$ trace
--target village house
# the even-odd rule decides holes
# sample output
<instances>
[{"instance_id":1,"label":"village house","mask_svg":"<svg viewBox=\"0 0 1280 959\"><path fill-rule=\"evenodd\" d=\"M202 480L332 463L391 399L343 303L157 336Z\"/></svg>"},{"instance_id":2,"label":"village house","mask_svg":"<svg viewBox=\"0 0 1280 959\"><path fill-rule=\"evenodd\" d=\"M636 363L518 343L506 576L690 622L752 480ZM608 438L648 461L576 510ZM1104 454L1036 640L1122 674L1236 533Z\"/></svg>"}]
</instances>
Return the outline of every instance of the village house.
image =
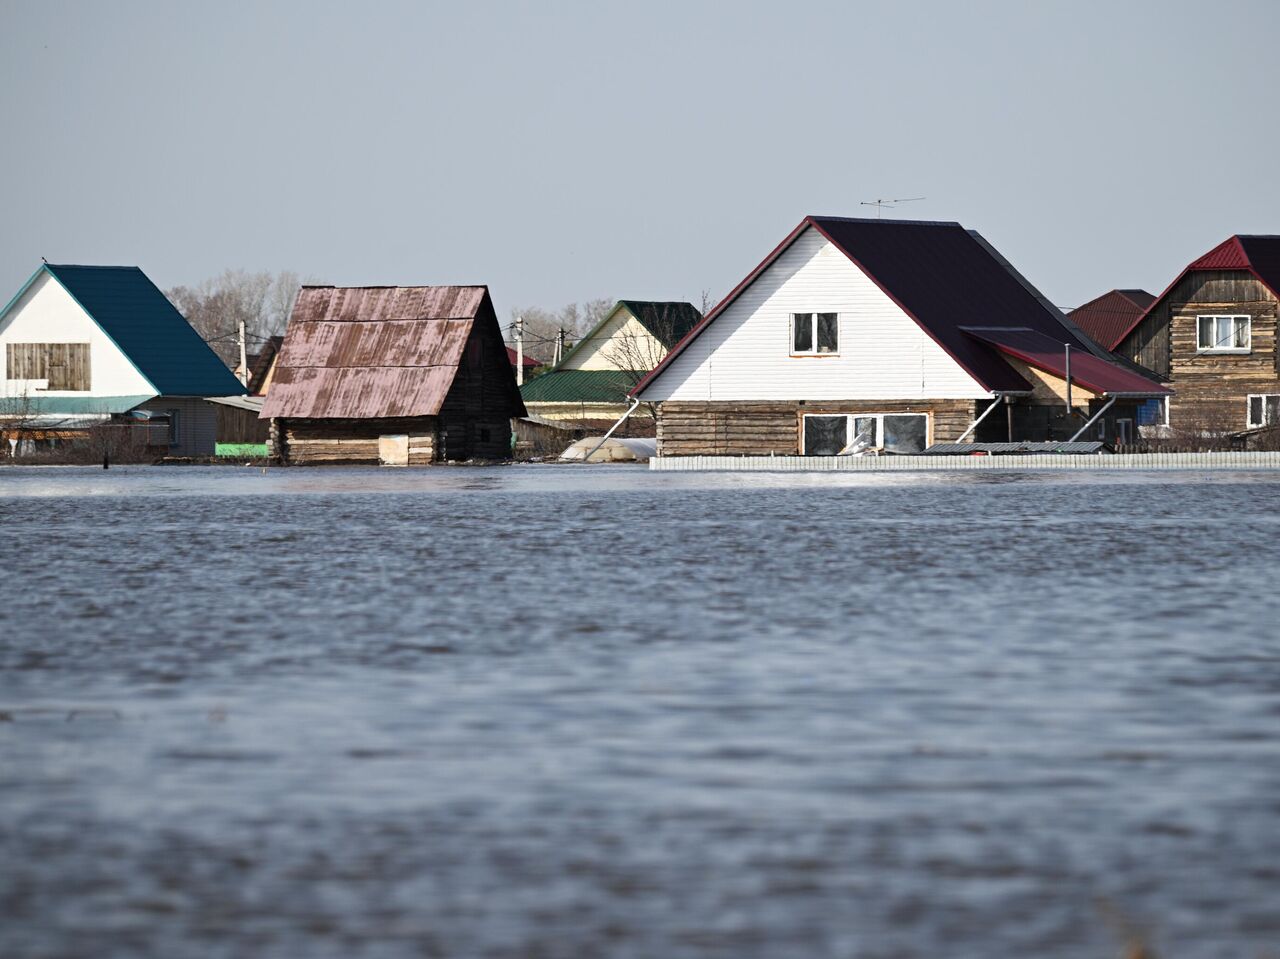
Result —
<instances>
[{"instance_id":1,"label":"village house","mask_svg":"<svg viewBox=\"0 0 1280 959\"><path fill-rule=\"evenodd\" d=\"M980 236L955 223L810 217L801 222L639 385L633 395L658 407L658 452L665 456L704 454L837 454L843 452L919 453L932 444L963 440L986 442L1086 439L1121 443L1133 437L1139 404L1168 391L1159 384L1122 366L1080 332Z\"/></svg>"},{"instance_id":2,"label":"village house","mask_svg":"<svg viewBox=\"0 0 1280 959\"><path fill-rule=\"evenodd\" d=\"M487 286L375 287L307 286L297 296L261 416L270 421L271 454L284 463L336 461L408 465L453 460L509 458L511 451L511 418L525 415Z\"/></svg>"},{"instance_id":3,"label":"village house","mask_svg":"<svg viewBox=\"0 0 1280 959\"><path fill-rule=\"evenodd\" d=\"M1277 303L1280 290L1280 236L1234 235L1188 265L1143 314L1133 319L1115 343L1115 352L1167 382L1174 392L1164 409L1163 424L1176 432L1224 438L1280 426L1280 354L1277 350Z\"/></svg>"},{"instance_id":4,"label":"village house","mask_svg":"<svg viewBox=\"0 0 1280 959\"><path fill-rule=\"evenodd\" d=\"M612 310L571 348L558 365L522 386L521 393L529 414L543 422L554 422L568 428L587 426L609 426L625 413L629 406L628 393L666 356L668 351L702 319L699 310L687 302L619 300ZM646 432L643 416L629 421L630 432ZM647 433L653 434L652 420L647 423Z\"/></svg>"},{"instance_id":5,"label":"village house","mask_svg":"<svg viewBox=\"0 0 1280 959\"><path fill-rule=\"evenodd\" d=\"M244 375L248 395L212 398L208 401L214 406L216 419L217 455L242 455L265 456L270 424L260 416L274 373L276 361L284 336L276 335L265 339L257 353L248 354L244 371L237 365L235 372L238 378Z\"/></svg>"},{"instance_id":6,"label":"village house","mask_svg":"<svg viewBox=\"0 0 1280 959\"><path fill-rule=\"evenodd\" d=\"M243 387L150 279L136 266L44 265L37 270L0 314L0 346L4 353L4 377L0 384L0 429L19 427L34 436L68 437L129 414L138 419L150 414L164 426L163 447L170 455L191 456L213 455L215 446L215 413L204 397L243 394Z\"/></svg>"}]
</instances>

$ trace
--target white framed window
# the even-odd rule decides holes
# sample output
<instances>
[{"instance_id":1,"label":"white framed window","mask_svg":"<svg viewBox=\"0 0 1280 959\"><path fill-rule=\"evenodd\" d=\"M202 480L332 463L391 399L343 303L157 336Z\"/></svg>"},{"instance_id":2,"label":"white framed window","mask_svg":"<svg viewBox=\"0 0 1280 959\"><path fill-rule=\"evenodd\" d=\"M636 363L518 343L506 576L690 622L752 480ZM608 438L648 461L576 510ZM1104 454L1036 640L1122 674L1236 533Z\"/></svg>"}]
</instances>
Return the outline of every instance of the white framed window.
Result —
<instances>
[{"instance_id":1,"label":"white framed window","mask_svg":"<svg viewBox=\"0 0 1280 959\"><path fill-rule=\"evenodd\" d=\"M833 312L826 313L791 313L791 356L801 356L837 355L839 351L839 331L838 314Z\"/></svg>"},{"instance_id":2,"label":"white framed window","mask_svg":"<svg viewBox=\"0 0 1280 959\"><path fill-rule=\"evenodd\" d=\"M1251 346L1251 317L1247 315L1197 315L1197 353L1249 353Z\"/></svg>"},{"instance_id":3,"label":"white framed window","mask_svg":"<svg viewBox=\"0 0 1280 959\"><path fill-rule=\"evenodd\" d=\"M1133 443L1134 439L1134 420L1130 418L1121 418L1116 420L1116 442L1120 445L1129 445Z\"/></svg>"},{"instance_id":4,"label":"white framed window","mask_svg":"<svg viewBox=\"0 0 1280 959\"><path fill-rule=\"evenodd\" d=\"M928 415L921 413L861 413L839 414L816 413L803 415L801 455L837 455L843 452L853 453L874 450L903 454L923 452L928 442Z\"/></svg>"},{"instance_id":5,"label":"white framed window","mask_svg":"<svg viewBox=\"0 0 1280 959\"><path fill-rule=\"evenodd\" d=\"M1248 405L1247 426L1251 428L1280 425L1280 394L1250 394L1247 398Z\"/></svg>"}]
</instances>

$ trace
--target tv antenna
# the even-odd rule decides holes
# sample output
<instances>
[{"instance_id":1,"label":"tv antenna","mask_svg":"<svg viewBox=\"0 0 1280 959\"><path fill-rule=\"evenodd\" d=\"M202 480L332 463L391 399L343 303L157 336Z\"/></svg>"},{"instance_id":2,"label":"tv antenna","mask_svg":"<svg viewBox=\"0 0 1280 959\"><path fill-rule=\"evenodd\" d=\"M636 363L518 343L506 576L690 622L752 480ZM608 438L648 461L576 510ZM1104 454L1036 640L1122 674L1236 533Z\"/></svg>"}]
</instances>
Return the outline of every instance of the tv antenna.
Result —
<instances>
[{"instance_id":1,"label":"tv antenna","mask_svg":"<svg viewBox=\"0 0 1280 959\"><path fill-rule=\"evenodd\" d=\"M926 199L926 197L921 196L917 197L885 199L881 198L872 201L861 201L860 205L875 206L877 210L877 219L881 218L883 208L895 208L898 204L917 201Z\"/></svg>"}]
</instances>

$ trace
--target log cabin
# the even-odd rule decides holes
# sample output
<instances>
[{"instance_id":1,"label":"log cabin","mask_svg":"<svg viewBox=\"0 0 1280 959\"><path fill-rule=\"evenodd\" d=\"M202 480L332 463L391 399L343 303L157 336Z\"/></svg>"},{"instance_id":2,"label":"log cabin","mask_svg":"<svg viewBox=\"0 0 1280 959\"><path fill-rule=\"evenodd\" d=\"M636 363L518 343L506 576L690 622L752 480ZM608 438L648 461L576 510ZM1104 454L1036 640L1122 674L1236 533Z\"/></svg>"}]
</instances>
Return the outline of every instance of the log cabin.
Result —
<instances>
[{"instance_id":1,"label":"log cabin","mask_svg":"<svg viewBox=\"0 0 1280 959\"><path fill-rule=\"evenodd\" d=\"M1119 364L1056 309L981 236L955 223L808 216L632 391L635 399L657 405L658 455L829 455L844 452L917 453L934 444L964 440L987 442L1084 439L1123 442L1134 436L1138 405L1168 392L1162 385Z\"/></svg>"},{"instance_id":2,"label":"log cabin","mask_svg":"<svg viewBox=\"0 0 1280 959\"><path fill-rule=\"evenodd\" d=\"M1149 371L1170 386L1174 393L1160 409L1160 424L1177 434L1226 438L1280 427L1280 354L1277 350L1277 304L1280 292L1280 235L1234 235L1188 265L1140 316L1133 319L1114 347L1117 355Z\"/></svg>"},{"instance_id":3,"label":"log cabin","mask_svg":"<svg viewBox=\"0 0 1280 959\"><path fill-rule=\"evenodd\" d=\"M152 281L138 267L42 264L0 314L0 349L4 364L0 381L0 432L74 437L113 420L152 416L165 427L162 441L151 443L161 452L184 457L213 455L215 448L215 413L205 397L243 395L243 386Z\"/></svg>"},{"instance_id":4,"label":"log cabin","mask_svg":"<svg viewBox=\"0 0 1280 959\"><path fill-rule=\"evenodd\" d=\"M308 286L299 291L260 416L270 422L270 454L281 463L353 462L419 465L446 461L507 459L511 453L511 419L525 414L487 286L377 287Z\"/></svg>"}]
</instances>

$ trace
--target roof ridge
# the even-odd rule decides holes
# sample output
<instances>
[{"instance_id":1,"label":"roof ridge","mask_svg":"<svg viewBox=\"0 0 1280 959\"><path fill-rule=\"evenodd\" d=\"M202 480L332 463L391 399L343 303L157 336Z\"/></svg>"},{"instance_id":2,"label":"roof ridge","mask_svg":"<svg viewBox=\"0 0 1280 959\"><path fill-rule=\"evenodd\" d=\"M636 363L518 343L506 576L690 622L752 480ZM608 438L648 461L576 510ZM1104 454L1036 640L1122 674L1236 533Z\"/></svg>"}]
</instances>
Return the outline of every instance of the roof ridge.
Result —
<instances>
[{"instance_id":1,"label":"roof ridge","mask_svg":"<svg viewBox=\"0 0 1280 959\"><path fill-rule=\"evenodd\" d=\"M963 228L959 221L926 220L887 218L854 217L814 214L810 214L805 218L811 220L820 220L874 224L893 225L944 226Z\"/></svg>"},{"instance_id":2,"label":"roof ridge","mask_svg":"<svg viewBox=\"0 0 1280 959\"><path fill-rule=\"evenodd\" d=\"M400 285L394 284L370 285L301 284L300 289L360 290L406 289L488 289L486 284L468 283L470 284L420 284Z\"/></svg>"}]
</instances>

